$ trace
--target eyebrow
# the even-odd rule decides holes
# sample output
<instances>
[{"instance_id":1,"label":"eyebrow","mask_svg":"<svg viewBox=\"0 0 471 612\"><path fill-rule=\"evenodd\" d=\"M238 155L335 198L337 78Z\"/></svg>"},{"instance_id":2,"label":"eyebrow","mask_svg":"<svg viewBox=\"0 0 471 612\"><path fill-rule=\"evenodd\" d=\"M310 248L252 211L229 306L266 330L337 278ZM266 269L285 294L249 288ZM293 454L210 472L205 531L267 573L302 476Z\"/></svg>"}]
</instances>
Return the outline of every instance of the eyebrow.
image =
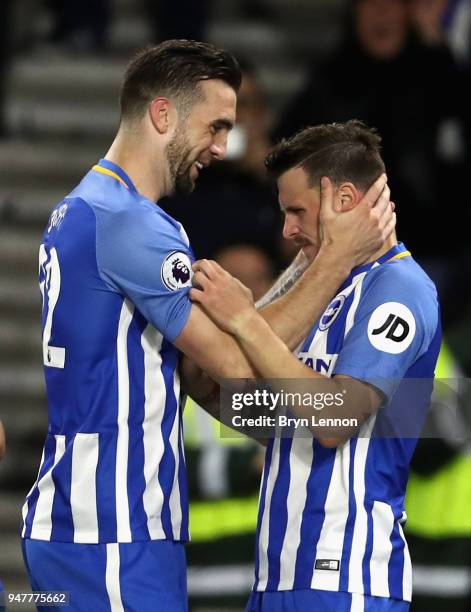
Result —
<instances>
[{"instance_id":1,"label":"eyebrow","mask_svg":"<svg viewBox=\"0 0 471 612\"><path fill-rule=\"evenodd\" d=\"M304 210L304 208L303 206L299 206L295 204L290 204L286 206L283 206L281 203L279 204L281 212L286 213L291 211L291 212L295 211Z\"/></svg>"}]
</instances>

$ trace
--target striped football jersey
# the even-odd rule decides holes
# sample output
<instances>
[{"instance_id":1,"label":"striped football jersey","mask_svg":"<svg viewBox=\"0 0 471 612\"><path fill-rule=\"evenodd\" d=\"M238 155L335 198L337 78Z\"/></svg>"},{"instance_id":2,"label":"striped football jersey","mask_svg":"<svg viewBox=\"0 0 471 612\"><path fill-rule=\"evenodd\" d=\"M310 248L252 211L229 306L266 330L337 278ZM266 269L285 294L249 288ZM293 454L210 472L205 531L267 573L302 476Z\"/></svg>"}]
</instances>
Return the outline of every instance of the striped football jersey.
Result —
<instances>
[{"instance_id":1,"label":"striped football jersey","mask_svg":"<svg viewBox=\"0 0 471 612\"><path fill-rule=\"evenodd\" d=\"M87 543L129 542L159 539L188 540L187 484L183 448L177 349L172 344L188 320L191 307L189 296L193 255L183 228L159 207L138 193L128 176L116 165L103 159L53 211L46 227L39 255L39 282L43 300L42 320L44 368L49 412L49 425L38 477L24 503L22 537L32 539Z\"/></svg>"},{"instance_id":2,"label":"striped football jersey","mask_svg":"<svg viewBox=\"0 0 471 612\"><path fill-rule=\"evenodd\" d=\"M315 438L304 435L271 439L268 447L261 487L256 552L256 591L311 589L356 593L410 601L412 588L411 563L402 527L405 521L404 499L410 461L429 403L433 377L441 339L438 301L435 286L400 243L376 261L356 268L345 282L298 352L298 356L306 365L327 376L340 374L370 383L382 392L386 401L376 414L365 421L358 434L337 448L325 448Z\"/></svg>"}]
</instances>

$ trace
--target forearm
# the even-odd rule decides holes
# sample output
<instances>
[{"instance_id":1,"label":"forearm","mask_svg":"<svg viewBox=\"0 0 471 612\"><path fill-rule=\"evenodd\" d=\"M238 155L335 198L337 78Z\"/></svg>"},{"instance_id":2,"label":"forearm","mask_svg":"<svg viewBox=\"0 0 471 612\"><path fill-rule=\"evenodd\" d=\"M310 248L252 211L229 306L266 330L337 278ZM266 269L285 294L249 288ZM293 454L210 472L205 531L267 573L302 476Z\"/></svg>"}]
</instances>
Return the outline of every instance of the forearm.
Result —
<instances>
[{"instance_id":1,"label":"forearm","mask_svg":"<svg viewBox=\"0 0 471 612\"><path fill-rule=\"evenodd\" d=\"M309 261L301 249L287 269L283 272L264 296L257 301L256 308L260 311L288 292L301 276L309 265Z\"/></svg>"},{"instance_id":2,"label":"forearm","mask_svg":"<svg viewBox=\"0 0 471 612\"><path fill-rule=\"evenodd\" d=\"M239 326L236 335L242 348L262 377L270 381L270 389L275 392L283 392L288 403L283 404L298 418L305 420L309 430L323 445L331 447L336 446L351 437L371 414L376 411L382 400L377 391L365 384L349 377L340 377L330 378L313 371L297 359L286 346L272 331L264 320L254 312L251 316L246 316L244 324ZM316 406L313 398L323 398L321 407ZM314 401L305 403L305 397L309 397ZM325 417L330 420L323 421Z\"/></svg>"},{"instance_id":3,"label":"forearm","mask_svg":"<svg viewBox=\"0 0 471 612\"><path fill-rule=\"evenodd\" d=\"M259 374L261 378L273 380L280 379L280 373L283 372L283 379L303 379L308 375L321 381L330 380L322 375L307 369L305 365L296 358L288 347L273 331L267 322L254 311L253 315L246 313L243 320L239 319L235 336L245 354Z\"/></svg>"},{"instance_id":4,"label":"forearm","mask_svg":"<svg viewBox=\"0 0 471 612\"><path fill-rule=\"evenodd\" d=\"M274 301L262 307L259 311L261 315L275 333L292 351L305 339L316 320L320 317L342 283L350 272L350 265L345 258L340 258L331 246L321 249L317 257L305 270L300 277L286 293Z\"/></svg>"}]
</instances>

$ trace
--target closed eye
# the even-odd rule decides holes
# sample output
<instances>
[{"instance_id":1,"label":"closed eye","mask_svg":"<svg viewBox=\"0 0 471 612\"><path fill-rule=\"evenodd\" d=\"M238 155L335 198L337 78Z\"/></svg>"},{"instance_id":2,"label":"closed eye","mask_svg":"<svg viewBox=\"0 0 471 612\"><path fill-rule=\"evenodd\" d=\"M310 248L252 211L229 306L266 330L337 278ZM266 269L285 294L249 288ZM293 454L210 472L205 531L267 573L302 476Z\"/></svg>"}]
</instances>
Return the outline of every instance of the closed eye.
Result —
<instances>
[{"instance_id":1,"label":"closed eye","mask_svg":"<svg viewBox=\"0 0 471 612\"><path fill-rule=\"evenodd\" d=\"M223 130L229 131L233 128L233 124L230 120L221 119L215 121L210 124L210 128L212 133L215 134Z\"/></svg>"},{"instance_id":2,"label":"closed eye","mask_svg":"<svg viewBox=\"0 0 471 612\"><path fill-rule=\"evenodd\" d=\"M305 212L305 209L300 207L288 207L283 211L285 215L288 214L294 214L299 215Z\"/></svg>"}]
</instances>

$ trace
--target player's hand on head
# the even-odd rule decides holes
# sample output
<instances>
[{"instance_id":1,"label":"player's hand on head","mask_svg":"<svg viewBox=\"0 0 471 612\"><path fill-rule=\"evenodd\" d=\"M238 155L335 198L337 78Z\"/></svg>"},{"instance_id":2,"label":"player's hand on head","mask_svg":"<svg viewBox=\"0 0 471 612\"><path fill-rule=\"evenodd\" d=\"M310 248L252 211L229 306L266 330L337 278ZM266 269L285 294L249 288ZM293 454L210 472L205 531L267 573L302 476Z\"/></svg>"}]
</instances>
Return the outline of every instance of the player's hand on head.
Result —
<instances>
[{"instance_id":1,"label":"player's hand on head","mask_svg":"<svg viewBox=\"0 0 471 612\"><path fill-rule=\"evenodd\" d=\"M220 266L217 262L208 260L199 260L193 266L193 287L190 291L190 298L195 302L199 303L208 315L221 329L234 334L246 315L255 311L253 296L249 289Z\"/></svg>"},{"instance_id":2,"label":"player's hand on head","mask_svg":"<svg viewBox=\"0 0 471 612\"><path fill-rule=\"evenodd\" d=\"M395 228L396 218L393 205L390 200L390 193L385 174L382 174L368 190L357 204L350 210L344 212L335 197L334 187L328 177L323 177L321 183L321 203L320 218L321 238L323 245L335 245L338 254L345 257L353 267L365 262L379 249Z\"/></svg>"}]
</instances>

